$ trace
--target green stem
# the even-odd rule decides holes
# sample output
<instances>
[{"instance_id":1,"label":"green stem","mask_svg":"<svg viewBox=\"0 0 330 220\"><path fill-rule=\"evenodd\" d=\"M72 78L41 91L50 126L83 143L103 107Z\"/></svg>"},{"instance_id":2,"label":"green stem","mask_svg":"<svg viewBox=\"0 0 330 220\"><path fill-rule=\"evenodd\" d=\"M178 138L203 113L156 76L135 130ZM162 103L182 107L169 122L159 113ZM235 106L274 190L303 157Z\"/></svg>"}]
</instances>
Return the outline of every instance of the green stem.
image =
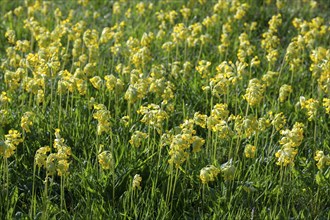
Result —
<instances>
[{"instance_id":1,"label":"green stem","mask_svg":"<svg viewBox=\"0 0 330 220\"><path fill-rule=\"evenodd\" d=\"M48 174L47 174L44 182L45 186L44 192L43 205L43 210L41 219L44 220L48 219L47 216L48 200Z\"/></svg>"},{"instance_id":2,"label":"green stem","mask_svg":"<svg viewBox=\"0 0 330 220\"><path fill-rule=\"evenodd\" d=\"M36 169L36 165L34 162L33 171L33 178L32 193L31 205L30 214L30 219L34 219L36 208L36 203L35 198L36 200L35 195L36 197L35 192L35 175Z\"/></svg>"},{"instance_id":3,"label":"green stem","mask_svg":"<svg viewBox=\"0 0 330 220\"><path fill-rule=\"evenodd\" d=\"M5 195L6 200L5 198L6 210L7 216L5 216L9 219L12 217L8 216L9 212L9 205L10 207L9 200L9 181L8 160L7 158L4 158L4 170L6 171L4 171L6 186L5 184L6 197Z\"/></svg>"}]
</instances>

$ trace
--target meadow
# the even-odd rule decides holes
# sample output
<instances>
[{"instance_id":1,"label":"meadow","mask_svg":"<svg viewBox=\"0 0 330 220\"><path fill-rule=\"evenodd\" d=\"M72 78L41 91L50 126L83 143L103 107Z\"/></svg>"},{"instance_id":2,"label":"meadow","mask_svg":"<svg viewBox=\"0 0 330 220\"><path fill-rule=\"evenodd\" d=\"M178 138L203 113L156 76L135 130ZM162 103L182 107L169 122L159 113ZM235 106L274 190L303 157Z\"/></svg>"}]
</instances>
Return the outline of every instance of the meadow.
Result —
<instances>
[{"instance_id":1,"label":"meadow","mask_svg":"<svg viewBox=\"0 0 330 220\"><path fill-rule=\"evenodd\" d=\"M330 219L330 122L330 4L328 0L129 0L81 0L59 1L27 0L0 0L0 219Z\"/></svg>"}]
</instances>

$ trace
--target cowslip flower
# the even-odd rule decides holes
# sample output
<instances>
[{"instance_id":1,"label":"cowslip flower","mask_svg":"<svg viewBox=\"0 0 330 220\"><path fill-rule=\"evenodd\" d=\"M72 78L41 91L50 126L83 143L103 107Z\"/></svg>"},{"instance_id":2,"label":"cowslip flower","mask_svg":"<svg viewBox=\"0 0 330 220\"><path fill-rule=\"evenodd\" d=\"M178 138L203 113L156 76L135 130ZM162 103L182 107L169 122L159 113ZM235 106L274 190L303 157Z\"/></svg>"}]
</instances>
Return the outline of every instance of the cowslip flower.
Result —
<instances>
[{"instance_id":1,"label":"cowslip flower","mask_svg":"<svg viewBox=\"0 0 330 220\"><path fill-rule=\"evenodd\" d=\"M129 142L132 146L136 148L140 147L143 141L147 138L148 138L148 134L143 132L137 131L135 131L133 135L132 135L130 140Z\"/></svg>"},{"instance_id":2,"label":"cowslip flower","mask_svg":"<svg viewBox=\"0 0 330 220\"><path fill-rule=\"evenodd\" d=\"M141 186L142 178L139 174L136 174L133 179L133 184L132 182L133 189L137 189L136 188L140 190L141 190Z\"/></svg>"},{"instance_id":3,"label":"cowslip flower","mask_svg":"<svg viewBox=\"0 0 330 220\"><path fill-rule=\"evenodd\" d=\"M307 110L308 120L311 121L316 118L319 105L319 101L312 98L311 98L307 100L303 99L301 99L300 104L302 109L306 109Z\"/></svg>"},{"instance_id":4,"label":"cowslip flower","mask_svg":"<svg viewBox=\"0 0 330 220\"><path fill-rule=\"evenodd\" d=\"M4 158L8 158L12 156L15 152L17 145L19 145L19 143L23 142L23 139L21 137L21 133L20 133L16 130L9 130L8 134L6 135L5 136L5 140L0 146L0 153Z\"/></svg>"},{"instance_id":5,"label":"cowslip flower","mask_svg":"<svg viewBox=\"0 0 330 220\"><path fill-rule=\"evenodd\" d=\"M91 84L92 82L93 87L97 89L98 90L100 89L103 83L102 79L98 76L96 76L90 79Z\"/></svg>"},{"instance_id":6,"label":"cowslip flower","mask_svg":"<svg viewBox=\"0 0 330 220\"><path fill-rule=\"evenodd\" d=\"M244 153L246 158L254 158L256 153L256 147L250 144L246 145L246 146L244 150Z\"/></svg>"},{"instance_id":7,"label":"cowslip flower","mask_svg":"<svg viewBox=\"0 0 330 220\"><path fill-rule=\"evenodd\" d=\"M107 170L113 168L114 162L113 156L112 156L111 152L107 151L105 151L101 152L98 156L98 161L100 165L103 168L101 169Z\"/></svg>"},{"instance_id":8,"label":"cowslip flower","mask_svg":"<svg viewBox=\"0 0 330 220\"><path fill-rule=\"evenodd\" d=\"M25 112L21 118L21 126L25 132L29 133L30 131L31 133L30 126L34 125L33 124L33 119L34 113L30 112Z\"/></svg>"},{"instance_id":9,"label":"cowslip flower","mask_svg":"<svg viewBox=\"0 0 330 220\"><path fill-rule=\"evenodd\" d=\"M327 114L330 114L330 99L326 98L323 98L323 106L325 109Z\"/></svg>"},{"instance_id":10,"label":"cowslip flower","mask_svg":"<svg viewBox=\"0 0 330 220\"><path fill-rule=\"evenodd\" d=\"M246 89L246 93L243 97L245 98L249 105L254 106L258 105L262 100L263 99L263 95L265 88L265 87L258 79L254 78L249 81L248 88Z\"/></svg>"},{"instance_id":11,"label":"cowslip flower","mask_svg":"<svg viewBox=\"0 0 330 220\"><path fill-rule=\"evenodd\" d=\"M279 160L275 163L280 166L294 165L294 159L296 155L298 152L295 148L287 147L286 147L279 150L275 153L275 155L278 159Z\"/></svg>"},{"instance_id":12,"label":"cowslip flower","mask_svg":"<svg viewBox=\"0 0 330 220\"><path fill-rule=\"evenodd\" d=\"M203 184L207 184L209 182L214 181L217 176L220 172L220 169L219 169L213 165L208 165L210 166L207 166L201 169L200 174L200 178Z\"/></svg>"},{"instance_id":13,"label":"cowslip flower","mask_svg":"<svg viewBox=\"0 0 330 220\"><path fill-rule=\"evenodd\" d=\"M320 150L316 151L315 158L314 156L315 161L319 162L315 165L317 165L318 169L321 169L325 168L325 167L330 165L330 157L329 155L325 155L323 151L318 151Z\"/></svg>"},{"instance_id":14,"label":"cowslip flower","mask_svg":"<svg viewBox=\"0 0 330 220\"><path fill-rule=\"evenodd\" d=\"M47 153L50 152L50 147L48 146L44 146L46 147L42 147L37 150L35 157L35 164L39 167L46 167Z\"/></svg>"},{"instance_id":15,"label":"cowslip flower","mask_svg":"<svg viewBox=\"0 0 330 220\"><path fill-rule=\"evenodd\" d=\"M280 102L284 102L292 92L292 87L289 85L285 84L281 86L279 92L279 98L278 98Z\"/></svg>"}]
</instances>

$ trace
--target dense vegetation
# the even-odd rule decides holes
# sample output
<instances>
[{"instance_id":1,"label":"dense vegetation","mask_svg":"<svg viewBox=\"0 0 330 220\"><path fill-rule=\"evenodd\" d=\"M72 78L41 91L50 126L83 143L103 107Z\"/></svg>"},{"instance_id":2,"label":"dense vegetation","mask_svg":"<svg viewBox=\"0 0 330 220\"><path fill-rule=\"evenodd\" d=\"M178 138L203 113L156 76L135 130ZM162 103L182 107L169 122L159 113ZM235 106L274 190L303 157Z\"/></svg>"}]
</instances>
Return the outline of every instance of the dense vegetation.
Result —
<instances>
[{"instance_id":1,"label":"dense vegetation","mask_svg":"<svg viewBox=\"0 0 330 220\"><path fill-rule=\"evenodd\" d=\"M130 0L108 1L96 0L54 1L30 0L20 1L2 0L0 12L0 94L0 219L17 219L330 219L330 149L329 145L330 83L330 5L328 1L296 0L186 0L141 1Z\"/></svg>"}]
</instances>

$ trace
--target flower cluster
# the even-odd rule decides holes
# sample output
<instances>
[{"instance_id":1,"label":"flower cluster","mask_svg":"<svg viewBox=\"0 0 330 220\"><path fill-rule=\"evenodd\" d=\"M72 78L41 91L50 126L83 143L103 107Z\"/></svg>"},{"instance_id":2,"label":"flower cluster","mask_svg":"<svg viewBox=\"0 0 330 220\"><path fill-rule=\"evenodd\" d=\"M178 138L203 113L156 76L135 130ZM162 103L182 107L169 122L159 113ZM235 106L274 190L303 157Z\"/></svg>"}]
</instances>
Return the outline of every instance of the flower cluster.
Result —
<instances>
[{"instance_id":1,"label":"flower cluster","mask_svg":"<svg viewBox=\"0 0 330 220\"><path fill-rule=\"evenodd\" d=\"M111 125L110 122L111 115L109 110L107 110L106 106L102 104L94 104L94 109L97 111L93 114L93 118L97 119L98 123L97 128L97 134L100 135L104 132L108 132L111 130L110 125Z\"/></svg>"},{"instance_id":2,"label":"flower cluster","mask_svg":"<svg viewBox=\"0 0 330 220\"><path fill-rule=\"evenodd\" d=\"M98 156L98 161L100 165L103 168L101 169L107 170L112 169L114 165L114 160L112 155L111 152L107 151L105 151L101 152Z\"/></svg>"},{"instance_id":3,"label":"flower cluster","mask_svg":"<svg viewBox=\"0 0 330 220\"><path fill-rule=\"evenodd\" d=\"M12 156L15 152L16 149L19 144L23 142L23 140L21 137L21 133L20 133L16 130L9 130L8 134L5 135L5 141L0 143L0 155L4 157L4 158L8 158Z\"/></svg>"},{"instance_id":4,"label":"flower cluster","mask_svg":"<svg viewBox=\"0 0 330 220\"><path fill-rule=\"evenodd\" d=\"M190 119L186 120L180 125L181 131L179 134L172 136L171 137L169 154L171 158L167 161L171 164L175 164L176 168L177 167L181 166L182 163L186 161L189 155L188 151L192 146L192 152L198 152L200 151L202 146L204 145L205 141L204 139L200 137L195 135L196 134L196 130L194 130L194 120Z\"/></svg>"},{"instance_id":5,"label":"flower cluster","mask_svg":"<svg viewBox=\"0 0 330 220\"><path fill-rule=\"evenodd\" d=\"M326 98L324 98L323 101L323 107L324 107L327 114L330 114L330 99Z\"/></svg>"},{"instance_id":6,"label":"flower cluster","mask_svg":"<svg viewBox=\"0 0 330 220\"><path fill-rule=\"evenodd\" d=\"M132 146L136 148L140 147L142 143L148 136L148 134L140 131L135 131L133 135L132 135L130 140L129 142Z\"/></svg>"},{"instance_id":7,"label":"flower cluster","mask_svg":"<svg viewBox=\"0 0 330 220\"><path fill-rule=\"evenodd\" d=\"M33 121L34 113L32 112L25 112L21 118L21 126L26 133L31 132L30 127L31 126L33 125Z\"/></svg>"},{"instance_id":8,"label":"flower cluster","mask_svg":"<svg viewBox=\"0 0 330 220\"><path fill-rule=\"evenodd\" d=\"M251 115L245 116L247 117L243 117L240 115L231 115L230 118L231 122L233 119L234 123L234 129L237 135L242 136L248 138L252 136L253 135L255 135L259 128L259 124L257 119L255 116Z\"/></svg>"},{"instance_id":9,"label":"flower cluster","mask_svg":"<svg viewBox=\"0 0 330 220\"><path fill-rule=\"evenodd\" d=\"M256 153L256 149L257 149L256 147L250 144L248 144L245 146L244 153L246 158L254 158Z\"/></svg>"},{"instance_id":10,"label":"flower cluster","mask_svg":"<svg viewBox=\"0 0 330 220\"><path fill-rule=\"evenodd\" d=\"M214 181L217 176L220 172L220 169L216 168L214 165L211 165L207 166L201 169L200 174L199 176L203 184L207 184L209 182Z\"/></svg>"},{"instance_id":11,"label":"flower cluster","mask_svg":"<svg viewBox=\"0 0 330 220\"><path fill-rule=\"evenodd\" d=\"M133 189L137 189L136 188L140 190L141 190L141 186L142 178L139 174L136 174L133 179L132 185Z\"/></svg>"},{"instance_id":12,"label":"flower cluster","mask_svg":"<svg viewBox=\"0 0 330 220\"><path fill-rule=\"evenodd\" d=\"M278 113L274 115L273 112L269 111L271 112L268 113L271 120L271 124L273 125L277 132L278 131L279 131L285 126L286 122L286 118L283 112Z\"/></svg>"},{"instance_id":13,"label":"flower cluster","mask_svg":"<svg viewBox=\"0 0 330 220\"><path fill-rule=\"evenodd\" d=\"M330 76L330 50L327 50L327 58L319 62L323 62L322 63L318 65L321 67L321 71L320 76L318 79L318 84L321 89L322 90L326 93L329 94L330 92L330 84L329 80Z\"/></svg>"},{"instance_id":14,"label":"flower cluster","mask_svg":"<svg viewBox=\"0 0 330 220\"><path fill-rule=\"evenodd\" d=\"M278 159L277 163L276 164L281 166L294 165L294 159L296 155L298 152L297 147L302 143L303 137L303 126L305 126L301 123L295 123L292 129L292 130L287 129L280 132L283 136L279 142L282 146L280 150L277 151L275 155Z\"/></svg>"},{"instance_id":15,"label":"flower cluster","mask_svg":"<svg viewBox=\"0 0 330 220\"><path fill-rule=\"evenodd\" d=\"M235 67L234 63L230 62L224 61L216 67L216 70L217 74L213 77L210 79L210 83L209 84L212 94L218 97L221 95L229 93L228 92L228 90L231 85L234 85L240 80L246 66L242 63L237 62L237 64ZM241 68L236 68L239 67Z\"/></svg>"},{"instance_id":16,"label":"flower cluster","mask_svg":"<svg viewBox=\"0 0 330 220\"><path fill-rule=\"evenodd\" d=\"M267 54L267 59L270 64L274 64L277 61L279 54L277 49L280 43L280 39L277 35L278 29L282 23L282 18L281 14L280 14L272 16L269 22L269 27L268 31L262 34L263 39L262 39L261 43L261 47L266 50Z\"/></svg>"},{"instance_id":17,"label":"flower cluster","mask_svg":"<svg viewBox=\"0 0 330 220\"><path fill-rule=\"evenodd\" d=\"M318 150L317 152L316 150L315 158L314 156L315 161L319 162L316 164L318 168L319 169L323 169L327 166L330 166L330 157L329 155L325 155L323 151Z\"/></svg>"},{"instance_id":18,"label":"flower cluster","mask_svg":"<svg viewBox=\"0 0 330 220\"><path fill-rule=\"evenodd\" d=\"M162 133L163 121L168 118L168 116L166 112L159 106L155 104L150 104L147 106L141 106L137 113L143 115L143 117L140 121L152 127L157 130L157 131L160 135Z\"/></svg>"},{"instance_id":19,"label":"flower cluster","mask_svg":"<svg viewBox=\"0 0 330 220\"><path fill-rule=\"evenodd\" d=\"M289 85L285 84L281 86L279 90L279 99L278 97L279 102L285 102L290 94L292 93L292 87Z\"/></svg>"},{"instance_id":20,"label":"flower cluster","mask_svg":"<svg viewBox=\"0 0 330 220\"><path fill-rule=\"evenodd\" d=\"M307 110L308 120L311 121L316 118L318 108L319 104L320 103L316 100L312 98L307 100L306 101L304 97L301 97L300 102L301 108Z\"/></svg>"},{"instance_id":21,"label":"flower cluster","mask_svg":"<svg viewBox=\"0 0 330 220\"><path fill-rule=\"evenodd\" d=\"M52 149L48 146L42 147L37 150L35 157L35 164L39 167L45 167L46 171L47 171L47 175L53 176L57 171L57 175L62 176L64 176L68 174L69 167L70 163L69 162L69 158L71 154L71 148L65 144L65 140L61 137L60 133L60 129L55 129L55 139L53 145L54 149L56 149L56 153L51 153L47 155L51 150Z\"/></svg>"},{"instance_id":22,"label":"flower cluster","mask_svg":"<svg viewBox=\"0 0 330 220\"><path fill-rule=\"evenodd\" d=\"M250 106L255 106L259 104L262 100L265 87L258 79L254 78L249 81L248 88L246 89L246 93L244 96L244 100L245 98Z\"/></svg>"},{"instance_id":23,"label":"flower cluster","mask_svg":"<svg viewBox=\"0 0 330 220\"><path fill-rule=\"evenodd\" d=\"M243 63L246 62L249 57L251 57L255 50L255 46L251 45L248 34L244 32L239 36L239 48L237 53L237 57L239 61Z\"/></svg>"},{"instance_id":24,"label":"flower cluster","mask_svg":"<svg viewBox=\"0 0 330 220\"><path fill-rule=\"evenodd\" d=\"M201 78L208 78L210 75L210 70L211 62L210 62L206 60L202 60L198 62L198 66L196 66L196 69L198 73L203 77Z\"/></svg>"},{"instance_id":25,"label":"flower cluster","mask_svg":"<svg viewBox=\"0 0 330 220\"><path fill-rule=\"evenodd\" d=\"M42 147L37 150L35 157L35 162L36 166L41 167L46 167L47 153L51 150L49 146L44 146L46 147Z\"/></svg>"}]
</instances>

